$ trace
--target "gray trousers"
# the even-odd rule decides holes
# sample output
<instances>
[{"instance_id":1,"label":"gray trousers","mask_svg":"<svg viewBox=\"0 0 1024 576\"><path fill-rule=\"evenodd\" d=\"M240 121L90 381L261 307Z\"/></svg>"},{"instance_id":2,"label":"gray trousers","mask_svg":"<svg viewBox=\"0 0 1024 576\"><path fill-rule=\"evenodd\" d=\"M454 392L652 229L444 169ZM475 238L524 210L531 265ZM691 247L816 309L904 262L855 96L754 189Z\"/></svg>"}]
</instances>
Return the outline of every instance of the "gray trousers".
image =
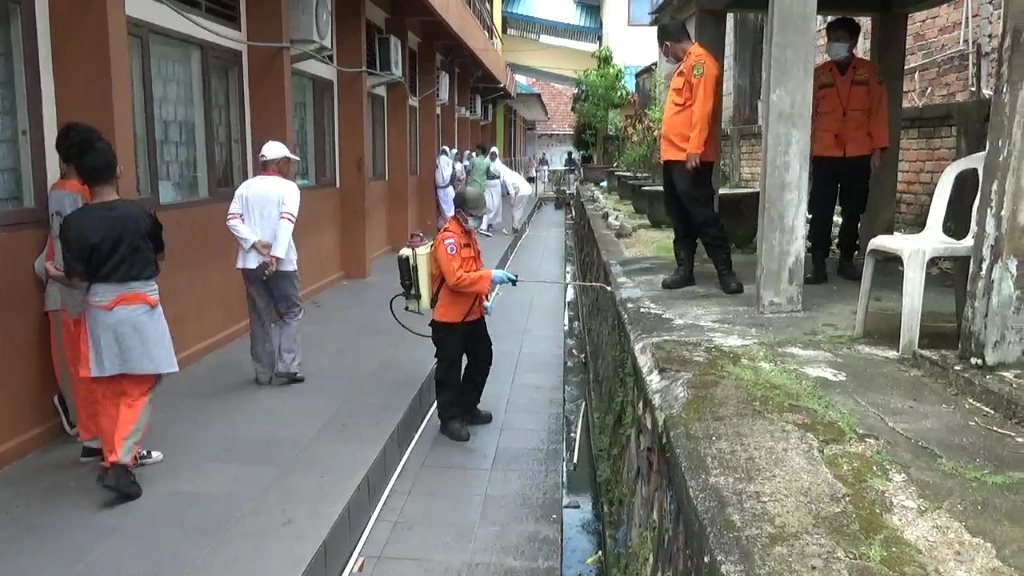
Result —
<instances>
[{"instance_id":1,"label":"gray trousers","mask_svg":"<svg viewBox=\"0 0 1024 576\"><path fill-rule=\"evenodd\" d=\"M299 293L299 279L297 271L279 271L264 279L259 271L252 269L242 269L242 274L246 291L250 322L251 355L258 379L266 383L276 373L295 373L301 371L301 356L297 322L302 318L304 310Z\"/></svg>"}]
</instances>

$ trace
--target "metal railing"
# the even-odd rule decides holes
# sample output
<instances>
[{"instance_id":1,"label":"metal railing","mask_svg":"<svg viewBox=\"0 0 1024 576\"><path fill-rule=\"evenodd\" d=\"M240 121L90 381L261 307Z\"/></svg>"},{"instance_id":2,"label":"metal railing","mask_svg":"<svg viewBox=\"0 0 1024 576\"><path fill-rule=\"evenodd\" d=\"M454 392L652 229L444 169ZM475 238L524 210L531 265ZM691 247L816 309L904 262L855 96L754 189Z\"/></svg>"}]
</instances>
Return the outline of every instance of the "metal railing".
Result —
<instances>
[{"instance_id":1,"label":"metal railing","mask_svg":"<svg viewBox=\"0 0 1024 576\"><path fill-rule=\"evenodd\" d=\"M501 36L494 23L493 16L493 7L490 1L486 0L465 0L467 6L473 14L496 50L501 48Z\"/></svg>"}]
</instances>

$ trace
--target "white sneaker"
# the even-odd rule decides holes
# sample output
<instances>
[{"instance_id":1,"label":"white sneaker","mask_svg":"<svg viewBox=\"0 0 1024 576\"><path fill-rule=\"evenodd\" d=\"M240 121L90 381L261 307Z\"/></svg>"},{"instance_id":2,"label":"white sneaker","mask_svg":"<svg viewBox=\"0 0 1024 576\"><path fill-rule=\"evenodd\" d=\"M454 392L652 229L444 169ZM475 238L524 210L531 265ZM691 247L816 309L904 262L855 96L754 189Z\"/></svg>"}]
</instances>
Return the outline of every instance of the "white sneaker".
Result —
<instances>
[{"instance_id":1,"label":"white sneaker","mask_svg":"<svg viewBox=\"0 0 1024 576\"><path fill-rule=\"evenodd\" d=\"M164 456L162 452L154 450L140 449L136 454L134 458L134 467L147 466L159 463L164 460Z\"/></svg>"},{"instance_id":2,"label":"white sneaker","mask_svg":"<svg viewBox=\"0 0 1024 576\"><path fill-rule=\"evenodd\" d=\"M478 230L478 234L482 235L486 237L491 237L494 235L490 232L485 230L480 229L482 230Z\"/></svg>"},{"instance_id":3,"label":"white sneaker","mask_svg":"<svg viewBox=\"0 0 1024 576\"><path fill-rule=\"evenodd\" d=\"M68 435L73 437L77 437L77 427L71 416L69 408L63 396L59 393L53 396L53 403L57 411L63 428Z\"/></svg>"}]
</instances>

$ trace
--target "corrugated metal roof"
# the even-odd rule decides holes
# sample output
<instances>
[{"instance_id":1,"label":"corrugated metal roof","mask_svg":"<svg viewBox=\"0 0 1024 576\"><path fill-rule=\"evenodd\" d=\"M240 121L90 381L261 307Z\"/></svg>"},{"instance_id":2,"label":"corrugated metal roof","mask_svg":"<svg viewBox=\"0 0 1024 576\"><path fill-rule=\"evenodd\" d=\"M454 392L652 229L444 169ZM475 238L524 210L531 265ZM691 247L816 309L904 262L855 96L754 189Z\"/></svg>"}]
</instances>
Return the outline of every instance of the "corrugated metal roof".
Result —
<instances>
[{"instance_id":1,"label":"corrugated metal roof","mask_svg":"<svg viewBox=\"0 0 1024 576\"><path fill-rule=\"evenodd\" d=\"M537 90L526 84L516 81L516 88L517 94L538 94Z\"/></svg>"},{"instance_id":2,"label":"corrugated metal roof","mask_svg":"<svg viewBox=\"0 0 1024 576\"><path fill-rule=\"evenodd\" d=\"M571 29L586 29L590 31L601 31L601 18L600 7L578 3L574 0L503 0L503 18L522 19L537 22L542 22Z\"/></svg>"}]
</instances>

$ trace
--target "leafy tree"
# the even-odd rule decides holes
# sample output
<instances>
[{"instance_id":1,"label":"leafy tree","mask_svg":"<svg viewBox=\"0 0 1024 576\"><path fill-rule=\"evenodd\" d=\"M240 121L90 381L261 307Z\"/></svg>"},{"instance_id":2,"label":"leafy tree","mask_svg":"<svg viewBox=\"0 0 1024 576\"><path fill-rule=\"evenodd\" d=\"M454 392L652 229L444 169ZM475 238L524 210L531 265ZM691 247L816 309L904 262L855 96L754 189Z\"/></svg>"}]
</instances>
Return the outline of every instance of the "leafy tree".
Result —
<instances>
[{"instance_id":1,"label":"leafy tree","mask_svg":"<svg viewBox=\"0 0 1024 576\"><path fill-rule=\"evenodd\" d=\"M625 72L623 68L615 63L610 48L603 46L592 54L596 64L580 73L577 79L572 106L572 110L576 116L576 130L574 134L574 144L581 153L593 153L598 164L604 163L604 140L612 125L611 118L620 110L627 100L629 93L624 84Z\"/></svg>"}]
</instances>

